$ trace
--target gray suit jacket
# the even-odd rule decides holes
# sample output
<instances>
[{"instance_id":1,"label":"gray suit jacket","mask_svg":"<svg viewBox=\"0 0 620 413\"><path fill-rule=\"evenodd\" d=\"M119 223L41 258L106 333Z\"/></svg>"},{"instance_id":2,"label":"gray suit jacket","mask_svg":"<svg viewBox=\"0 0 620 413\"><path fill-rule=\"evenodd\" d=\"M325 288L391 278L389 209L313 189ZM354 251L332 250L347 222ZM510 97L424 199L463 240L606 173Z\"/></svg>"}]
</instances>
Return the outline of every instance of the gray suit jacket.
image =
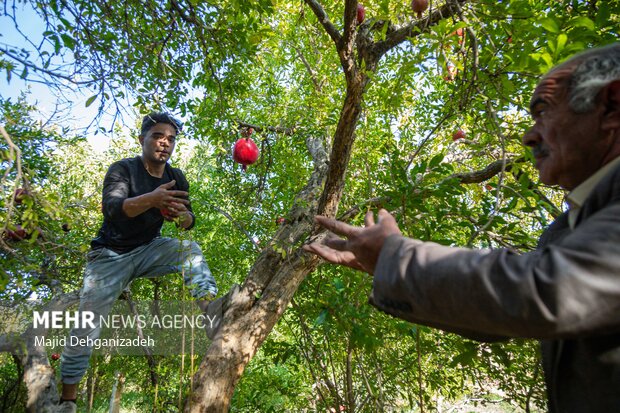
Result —
<instances>
[{"instance_id":1,"label":"gray suit jacket","mask_svg":"<svg viewBox=\"0 0 620 413\"><path fill-rule=\"evenodd\" d=\"M506 249L481 250L447 247L396 236L387 239L377 263L370 302L381 310L403 319L453 332L481 341L493 341L517 337L540 339L549 401L549 411L554 412L620 412L620 168L616 168L600 182L581 209L575 229L570 231L566 214L562 215L542 234L537 251L519 255Z\"/></svg>"}]
</instances>

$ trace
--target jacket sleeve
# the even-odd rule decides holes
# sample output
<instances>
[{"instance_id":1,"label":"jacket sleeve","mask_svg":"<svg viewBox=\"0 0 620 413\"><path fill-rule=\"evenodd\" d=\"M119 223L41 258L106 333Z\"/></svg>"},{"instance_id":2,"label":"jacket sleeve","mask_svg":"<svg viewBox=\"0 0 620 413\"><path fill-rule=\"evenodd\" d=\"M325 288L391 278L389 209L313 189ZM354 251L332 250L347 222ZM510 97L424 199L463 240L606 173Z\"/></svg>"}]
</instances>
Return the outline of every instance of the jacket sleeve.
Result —
<instances>
[{"instance_id":1,"label":"jacket sleeve","mask_svg":"<svg viewBox=\"0 0 620 413\"><path fill-rule=\"evenodd\" d=\"M102 199L102 211L105 218L111 221L121 221L130 219L124 213L122 208L124 200L129 197L130 186L129 173L127 166L119 162L114 162L109 168L104 179Z\"/></svg>"},{"instance_id":2,"label":"jacket sleeve","mask_svg":"<svg viewBox=\"0 0 620 413\"><path fill-rule=\"evenodd\" d=\"M620 330L620 219L620 203L616 202L594 214L563 239L533 252L520 255L506 249L490 250L476 250L450 247L394 236L387 239L377 263L370 302L381 310L406 320L439 328L480 340L516 337L539 338L569 338L579 335L598 335Z\"/></svg>"}]
</instances>

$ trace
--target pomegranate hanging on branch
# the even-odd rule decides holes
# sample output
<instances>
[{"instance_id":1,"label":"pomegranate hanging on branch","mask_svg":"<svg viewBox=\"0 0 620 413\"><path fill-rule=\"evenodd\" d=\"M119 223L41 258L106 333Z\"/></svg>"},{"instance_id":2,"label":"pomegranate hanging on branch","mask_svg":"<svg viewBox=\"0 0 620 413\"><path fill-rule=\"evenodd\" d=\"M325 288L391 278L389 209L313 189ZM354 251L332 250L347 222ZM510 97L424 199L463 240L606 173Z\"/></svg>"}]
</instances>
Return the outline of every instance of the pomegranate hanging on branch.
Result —
<instances>
[{"instance_id":1,"label":"pomegranate hanging on branch","mask_svg":"<svg viewBox=\"0 0 620 413\"><path fill-rule=\"evenodd\" d=\"M251 135L254 131L253 128L249 128L244 132L242 134L244 137L237 140L234 146L233 151L233 160L236 162L241 164L244 172L247 168L247 166L252 164L256 162L259 156L259 150L255 142L251 139Z\"/></svg>"}]
</instances>

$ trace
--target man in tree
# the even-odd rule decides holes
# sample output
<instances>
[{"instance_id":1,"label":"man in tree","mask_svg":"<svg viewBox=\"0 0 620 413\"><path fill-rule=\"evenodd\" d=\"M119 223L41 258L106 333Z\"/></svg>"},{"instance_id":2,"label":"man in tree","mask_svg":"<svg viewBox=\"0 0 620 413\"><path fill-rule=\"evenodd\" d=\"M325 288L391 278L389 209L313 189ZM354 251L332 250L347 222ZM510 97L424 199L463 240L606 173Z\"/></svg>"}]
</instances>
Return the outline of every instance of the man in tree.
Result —
<instances>
[{"instance_id":1,"label":"man in tree","mask_svg":"<svg viewBox=\"0 0 620 413\"><path fill-rule=\"evenodd\" d=\"M91 243L80 299L80 311L90 311L105 317L120 294L134 279L141 277L155 277L174 272L183 272L185 283L190 289L202 310L211 313L211 308L220 304L220 300L208 303L217 293L217 285L197 243L159 236L164 220L173 221L187 231L194 226L195 220L188 197L189 184L181 170L171 167L168 162L174 150L177 136L182 125L167 113L152 113L144 117L139 138L143 155L118 161L110 166L104 180L102 206L104 221L97 237ZM59 412L76 412L77 385L87 370L92 347L70 345L69 339L62 355L61 371L63 386ZM72 329L71 335L82 339L87 337L94 340L99 337L100 331L98 327L94 329L84 328Z\"/></svg>"},{"instance_id":2,"label":"man in tree","mask_svg":"<svg viewBox=\"0 0 620 413\"><path fill-rule=\"evenodd\" d=\"M523 337L540 339L550 412L620 412L620 42L576 55L546 74L535 89L530 105L534 126L523 136L523 143L531 148L542 183L556 184L567 190L569 208L542 234L536 251L520 255L506 249L482 250L448 247L403 237L393 217L382 209L375 225L372 213L366 215L365 228L357 228L335 220L317 216L316 223L346 238L328 239L324 244L314 243L304 247L328 261L375 274L370 302L381 310L403 319L453 332L482 341Z\"/></svg>"}]
</instances>

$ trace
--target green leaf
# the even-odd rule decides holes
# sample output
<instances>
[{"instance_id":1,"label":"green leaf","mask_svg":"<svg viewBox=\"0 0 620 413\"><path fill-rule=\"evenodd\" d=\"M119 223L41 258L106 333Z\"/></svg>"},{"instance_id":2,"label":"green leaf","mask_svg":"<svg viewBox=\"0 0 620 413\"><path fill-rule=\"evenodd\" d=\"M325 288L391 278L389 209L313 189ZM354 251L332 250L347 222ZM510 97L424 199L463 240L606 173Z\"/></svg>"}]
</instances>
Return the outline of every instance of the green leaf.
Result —
<instances>
[{"instance_id":1,"label":"green leaf","mask_svg":"<svg viewBox=\"0 0 620 413\"><path fill-rule=\"evenodd\" d=\"M610 19L611 13L609 6L606 2L601 2L599 6L598 12L596 18L596 27L600 27L604 26L608 24Z\"/></svg>"},{"instance_id":2,"label":"green leaf","mask_svg":"<svg viewBox=\"0 0 620 413\"><path fill-rule=\"evenodd\" d=\"M563 50L567 42L568 38L567 34L562 33L558 35L556 42L556 48L555 53L556 51L556 56L560 54Z\"/></svg>"},{"instance_id":3,"label":"green leaf","mask_svg":"<svg viewBox=\"0 0 620 413\"><path fill-rule=\"evenodd\" d=\"M87 100L85 104L85 107L88 107L96 100L97 96L98 95L94 95L87 99Z\"/></svg>"},{"instance_id":4,"label":"green leaf","mask_svg":"<svg viewBox=\"0 0 620 413\"><path fill-rule=\"evenodd\" d=\"M543 28L549 32L554 33L558 33L560 29L558 23L553 19L549 18L545 18L540 21L540 23Z\"/></svg>"},{"instance_id":5,"label":"green leaf","mask_svg":"<svg viewBox=\"0 0 620 413\"><path fill-rule=\"evenodd\" d=\"M321 312L315 320L314 323L315 326L319 326L325 323L327 317L329 313L327 309L325 309L321 311Z\"/></svg>"},{"instance_id":6,"label":"green leaf","mask_svg":"<svg viewBox=\"0 0 620 413\"><path fill-rule=\"evenodd\" d=\"M592 20L587 17L579 16L581 17L577 17L571 21L571 24L575 27L582 27L586 28L591 31L595 31L595 24Z\"/></svg>"},{"instance_id":7,"label":"green leaf","mask_svg":"<svg viewBox=\"0 0 620 413\"><path fill-rule=\"evenodd\" d=\"M443 159L444 157L443 153L439 153L433 157L429 163L429 168L432 169L439 165Z\"/></svg>"},{"instance_id":8,"label":"green leaf","mask_svg":"<svg viewBox=\"0 0 620 413\"><path fill-rule=\"evenodd\" d=\"M345 286L343 282L340 278L335 278L333 281L334 286L338 292L342 292L345 288Z\"/></svg>"},{"instance_id":9,"label":"green leaf","mask_svg":"<svg viewBox=\"0 0 620 413\"><path fill-rule=\"evenodd\" d=\"M61 37L65 46L66 47L72 50L76 49L75 48L75 40L70 36L64 33L60 35L62 36Z\"/></svg>"}]
</instances>

